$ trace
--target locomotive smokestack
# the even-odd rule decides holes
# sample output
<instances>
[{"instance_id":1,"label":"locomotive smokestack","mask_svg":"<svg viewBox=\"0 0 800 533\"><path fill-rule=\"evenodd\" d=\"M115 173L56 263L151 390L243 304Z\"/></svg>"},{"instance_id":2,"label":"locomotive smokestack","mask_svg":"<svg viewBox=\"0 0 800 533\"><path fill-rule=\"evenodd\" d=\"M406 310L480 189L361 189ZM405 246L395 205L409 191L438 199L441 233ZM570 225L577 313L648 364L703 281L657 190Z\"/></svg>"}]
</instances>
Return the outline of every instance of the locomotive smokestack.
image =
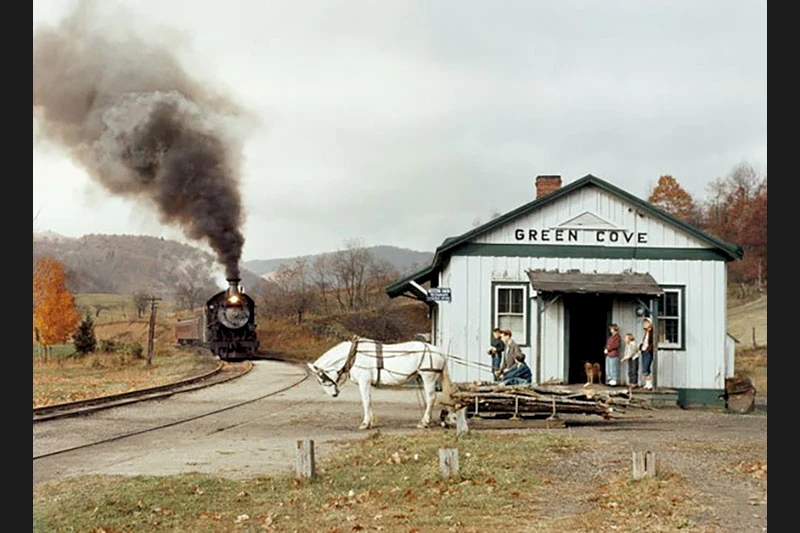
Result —
<instances>
[{"instance_id":1,"label":"locomotive smokestack","mask_svg":"<svg viewBox=\"0 0 800 533\"><path fill-rule=\"evenodd\" d=\"M167 44L157 43L153 38L136 35L98 16L107 3L79 0L74 11L56 26L35 29L33 36L33 114L38 127L38 139L55 143L62 148L97 182L110 193L140 201L154 208L162 222L180 227L188 238L205 242L214 250L228 277L237 279L244 238L241 228L245 218L238 184L242 138L236 130L245 123L245 114L240 107L193 78L183 69ZM123 14L114 14L116 20L131 20Z\"/></svg>"},{"instance_id":2,"label":"locomotive smokestack","mask_svg":"<svg viewBox=\"0 0 800 533\"><path fill-rule=\"evenodd\" d=\"M241 291L239 283L241 279L237 278L228 278L227 280L229 284L226 297L229 303L234 304L238 304L241 300Z\"/></svg>"}]
</instances>

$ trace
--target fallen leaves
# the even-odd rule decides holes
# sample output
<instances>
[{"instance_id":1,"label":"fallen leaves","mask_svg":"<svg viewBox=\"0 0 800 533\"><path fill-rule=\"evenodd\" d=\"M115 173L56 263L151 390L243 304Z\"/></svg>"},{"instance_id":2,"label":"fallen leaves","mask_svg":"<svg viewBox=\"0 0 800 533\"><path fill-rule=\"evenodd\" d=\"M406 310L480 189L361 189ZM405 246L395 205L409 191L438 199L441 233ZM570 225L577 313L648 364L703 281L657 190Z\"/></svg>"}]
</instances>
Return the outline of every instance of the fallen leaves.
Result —
<instances>
[{"instance_id":1,"label":"fallen leaves","mask_svg":"<svg viewBox=\"0 0 800 533\"><path fill-rule=\"evenodd\" d=\"M761 461L741 461L735 465L734 469L738 471L752 476L758 479L767 479L767 464Z\"/></svg>"}]
</instances>

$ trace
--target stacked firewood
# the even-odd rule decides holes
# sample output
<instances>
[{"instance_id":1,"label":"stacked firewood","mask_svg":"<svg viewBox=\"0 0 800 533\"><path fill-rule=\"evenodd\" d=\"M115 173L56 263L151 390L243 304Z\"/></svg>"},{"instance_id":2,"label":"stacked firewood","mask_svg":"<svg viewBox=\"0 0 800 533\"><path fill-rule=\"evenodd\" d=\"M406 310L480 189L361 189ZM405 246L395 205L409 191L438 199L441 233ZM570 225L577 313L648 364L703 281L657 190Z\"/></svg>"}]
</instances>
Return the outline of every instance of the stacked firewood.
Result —
<instances>
[{"instance_id":1,"label":"stacked firewood","mask_svg":"<svg viewBox=\"0 0 800 533\"><path fill-rule=\"evenodd\" d=\"M580 390L558 385L527 385L509 386L492 383L481 382L479 383L454 383L451 388L448 402L451 410L456 411L465 407L468 416L486 416L509 415L513 417L538 416L556 416L560 414L596 414L608 419L630 407L648 408L646 403L632 395L626 390L585 388Z\"/></svg>"}]
</instances>

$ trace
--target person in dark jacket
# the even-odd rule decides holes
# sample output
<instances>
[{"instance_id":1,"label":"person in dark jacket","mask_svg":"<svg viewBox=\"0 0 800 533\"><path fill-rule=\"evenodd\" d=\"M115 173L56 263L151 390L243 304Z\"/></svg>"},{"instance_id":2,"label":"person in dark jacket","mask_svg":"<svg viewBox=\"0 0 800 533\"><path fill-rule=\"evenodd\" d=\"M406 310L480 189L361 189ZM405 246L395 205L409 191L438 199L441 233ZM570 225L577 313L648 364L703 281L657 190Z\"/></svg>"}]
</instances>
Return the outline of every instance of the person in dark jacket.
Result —
<instances>
[{"instance_id":1,"label":"person in dark jacket","mask_svg":"<svg viewBox=\"0 0 800 533\"><path fill-rule=\"evenodd\" d=\"M502 385L514 385L531 384L532 374L530 367L525 362L525 355L523 352L519 351L516 356L514 365L502 373Z\"/></svg>"},{"instance_id":2,"label":"person in dark jacket","mask_svg":"<svg viewBox=\"0 0 800 533\"><path fill-rule=\"evenodd\" d=\"M618 325L613 322L609 327L610 335L606 341L604 350L605 358L605 372L608 386L615 386L619 383L620 377L620 363L619 350L621 346L621 338Z\"/></svg>"},{"instance_id":3,"label":"person in dark jacket","mask_svg":"<svg viewBox=\"0 0 800 533\"><path fill-rule=\"evenodd\" d=\"M499 372L502 364L504 349L505 351L505 344L501 338L501 328L495 327L492 332L491 346L488 352L491 357L493 377L495 381L500 381Z\"/></svg>"}]
</instances>

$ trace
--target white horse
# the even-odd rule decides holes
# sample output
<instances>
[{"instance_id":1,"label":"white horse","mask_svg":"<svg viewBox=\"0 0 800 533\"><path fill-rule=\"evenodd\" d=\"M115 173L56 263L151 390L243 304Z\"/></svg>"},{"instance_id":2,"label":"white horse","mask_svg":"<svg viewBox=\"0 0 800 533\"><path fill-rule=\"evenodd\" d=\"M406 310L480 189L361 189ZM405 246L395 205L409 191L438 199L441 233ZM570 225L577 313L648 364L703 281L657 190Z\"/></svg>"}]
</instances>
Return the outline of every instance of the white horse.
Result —
<instances>
[{"instance_id":1,"label":"white horse","mask_svg":"<svg viewBox=\"0 0 800 533\"><path fill-rule=\"evenodd\" d=\"M435 346L421 341L413 341L394 344L383 344L373 340L354 337L352 341L341 342L326 352L313 363L307 363L308 367L326 392L333 397L337 397L341 386L349 373L350 379L358 385L362 401L364 418L358 429L370 429L373 424L373 416L371 398L371 387L383 385L401 385L417 375L421 377L424 389L425 409L423 417L417 427L426 428L430 426L435 399L437 382L441 383L443 393L449 394L450 381L447 372L447 354Z\"/></svg>"}]
</instances>

